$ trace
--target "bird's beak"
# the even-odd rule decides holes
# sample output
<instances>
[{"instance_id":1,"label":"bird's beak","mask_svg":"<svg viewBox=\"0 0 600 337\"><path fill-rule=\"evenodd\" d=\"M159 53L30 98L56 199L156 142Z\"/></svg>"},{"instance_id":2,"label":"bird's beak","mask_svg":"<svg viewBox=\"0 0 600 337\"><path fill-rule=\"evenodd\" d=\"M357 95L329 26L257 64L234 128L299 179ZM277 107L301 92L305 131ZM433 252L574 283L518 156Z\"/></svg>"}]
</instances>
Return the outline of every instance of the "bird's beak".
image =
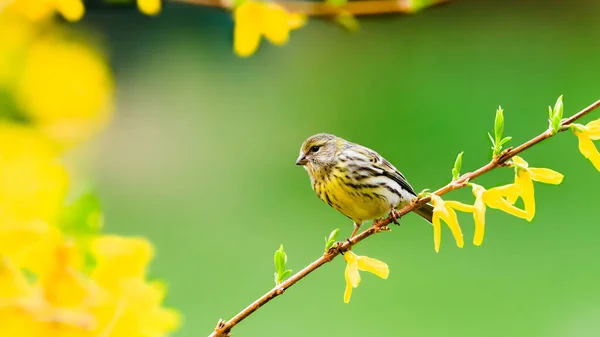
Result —
<instances>
[{"instance_id":1,"label":"bird's beak","mask_svg":"<svg viewBox=\"0 0 600 337\"><path fill-rule=\"evenodd\" d=\"M307 164L308 162L308 161L305 156L305 155L301 153L298 158L296 162L296 165L301 165L303 166Z\"/></svg>"}]
</instances>

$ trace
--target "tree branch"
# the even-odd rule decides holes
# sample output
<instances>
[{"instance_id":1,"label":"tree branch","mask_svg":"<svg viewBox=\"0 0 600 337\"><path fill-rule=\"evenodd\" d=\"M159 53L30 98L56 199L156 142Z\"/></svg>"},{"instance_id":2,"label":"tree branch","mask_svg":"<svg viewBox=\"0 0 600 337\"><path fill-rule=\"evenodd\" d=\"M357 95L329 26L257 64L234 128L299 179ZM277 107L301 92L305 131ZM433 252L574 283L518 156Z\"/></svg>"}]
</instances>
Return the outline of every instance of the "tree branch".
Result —
<instances>
[{"instance_id":1,"label":"tree branch","mask_svg":"<svg viewBox=\"0 0 600 337\"><path fill-rule=\"evenodd\" d=\"M356 16L389 13L412 13L415 11L411 0L362 0L358 1L350 1L342 6L333 6L325 2L307 1L274 1L278 4L285 8L288 12L301 13L311 16L322 16L335 15L343 11ZM170 0L173 2L187 3L189 4L230 9L233 7L233 0ZM437 5L451 0L436 0L430 5Z\"/></svg>"},{"instance_id":2,"label":"tree branch","mask_svg":"<svg viewBox=\"0 0 600 337\"><path fill-rule=\"evenodd\" d=\"M343 252L348 250L353 246L367 238L375 234L384 230L393 220L391 216L375 223L368 229L350 239L342 244L336 249L331 250L304 268L276 287L271 290L244 309L227 322L220 320L214 331L209 337L223 337L228 336L232 328L262 306L281 294L287 289L326 263L331 261ZM433 193L440 196L459 188L466 186L468 182L494 169L502 166L507 160L550 137L554 135L549 129L515 148L510 148L506 150L500 155L487 164L472 172L466 173L456 180L439 189ZM592 111L600 106L600 99L569 118L562 120L561 125L560 132L567 130L569 125ZM428 196L416 201L398 211L397 215L402 216L416 209L432 199Z\"/></svg>"}]
</instances>

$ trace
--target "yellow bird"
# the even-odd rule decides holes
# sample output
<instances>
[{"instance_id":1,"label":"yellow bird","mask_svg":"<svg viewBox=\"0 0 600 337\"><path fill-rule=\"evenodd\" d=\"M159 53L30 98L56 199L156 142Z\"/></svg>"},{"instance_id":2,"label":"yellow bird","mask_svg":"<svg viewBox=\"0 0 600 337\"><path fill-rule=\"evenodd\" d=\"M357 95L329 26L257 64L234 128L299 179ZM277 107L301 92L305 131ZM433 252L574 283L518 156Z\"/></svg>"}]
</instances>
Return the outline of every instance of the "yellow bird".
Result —
<instances>
[{"instance_id":1,"label":"yellow bird","mask_svg":"<svg viewBox=\"0 0 600 337\"><path fill-rule=\"evenodd\" d=\"M417 195L404 176L390 163L375 151L360 145L353 143L331 134L321 133L312 136L305 140L301 147L296 164L304 166L311 180L312 187L321 200L354 221L354 231L350 237L354 236L364 221L379 219L396 209L402 208L415 199ZM432 204L427 204L413 211L431 223L433 214L433 208Z\"/></svg>"}]
</instances>

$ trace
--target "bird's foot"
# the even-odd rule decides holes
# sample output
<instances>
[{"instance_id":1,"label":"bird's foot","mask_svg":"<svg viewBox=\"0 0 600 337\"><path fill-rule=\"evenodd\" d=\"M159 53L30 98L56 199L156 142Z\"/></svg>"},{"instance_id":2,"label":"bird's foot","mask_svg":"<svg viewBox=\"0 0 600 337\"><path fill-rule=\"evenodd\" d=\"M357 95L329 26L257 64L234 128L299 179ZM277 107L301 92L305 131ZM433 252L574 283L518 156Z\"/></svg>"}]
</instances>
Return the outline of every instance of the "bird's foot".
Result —
<instances>
[{"instance_id":1,"label":"bird's foot","mask_svg":"<svg viewBox=\"0 0 600 337\"><path fill-rule=\"evenodd\" d=\"M347 237L346 241L339 241L334 244L335 245L331 247L328 252L329 254L336 252L343 255L344 252L350 249L350 248L343 249L343 245L347 243L350 245L352 244L351 239Z\"/></svg>"},{"instance_id":2,"label":"bird's foot","mask_svg":"<svg viewBox=\"0 0 600 337\"><path fill-rule=\"evenodd\" d=\"M400 224L398 221L400 218L401 217L398 211L394 209L392 209L389 215L389 217L393 223L399 226Z\"/></svg>"}]
</instances>

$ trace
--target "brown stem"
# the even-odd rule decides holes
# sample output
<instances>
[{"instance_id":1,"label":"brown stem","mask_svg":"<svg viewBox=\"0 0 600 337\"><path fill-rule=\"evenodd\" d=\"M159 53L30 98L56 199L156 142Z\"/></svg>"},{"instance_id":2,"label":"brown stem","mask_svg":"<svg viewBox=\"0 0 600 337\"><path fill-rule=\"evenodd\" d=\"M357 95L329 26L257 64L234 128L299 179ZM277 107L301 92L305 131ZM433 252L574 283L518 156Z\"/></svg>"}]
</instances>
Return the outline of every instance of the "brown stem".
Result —
<instances>
[{"instance_id":1,"label":"brown stem","mask_svg":"<svg viewBox=\"0 0 600 337\"><path fill-rule=\"evenodd\" d=\"M292 276L287 280L271 290L244 309L227 322L220 321L214 331L209 337L221 337L228 336L231 329L240 322L262 306L276 297L280 295L287 289L326 263L331 261L342 252L348 250L353 246L370 236L381 231L380 229L390 224L393 220L390 216L374 224L366 230L342 244L339 249L333 250L325 254ZM507 160L533 146L554 135L548 130L520 145L515 148L508 149L500 155L487 164L472 172L466 173L456 180L439 189L433 193L437 195L442 195L454 190L465 186L470 181L497 167L501 167ZM576 114L562 121L560 131L565 131L569 125L600 106L600 99L589 106L580 111ZM398 211L397 215L402 216L414 210L429 201L431 197L427 196L422 198Z\"/></svg>"},{"instance_id":2,"label":"brown stem","mask_svg":"<svg viewBox=\"0 0 600 337\"><path fill-rule=\"evenodd\" d=\"M410 13L414 12L414 7L410 0L362 0L348 2L342 6L333 6L325 2L301 1L274 1L278 4L285 8L288 12L301 13L311 16L322 16L335 15L343 11L357 16L364 15L391 13ZM232 8L233 0L172 0L170 1L190 4L228 9ZM447 2L450 0L436 0L431 5L435 5Z\"/></svg>"}]
</instances>

